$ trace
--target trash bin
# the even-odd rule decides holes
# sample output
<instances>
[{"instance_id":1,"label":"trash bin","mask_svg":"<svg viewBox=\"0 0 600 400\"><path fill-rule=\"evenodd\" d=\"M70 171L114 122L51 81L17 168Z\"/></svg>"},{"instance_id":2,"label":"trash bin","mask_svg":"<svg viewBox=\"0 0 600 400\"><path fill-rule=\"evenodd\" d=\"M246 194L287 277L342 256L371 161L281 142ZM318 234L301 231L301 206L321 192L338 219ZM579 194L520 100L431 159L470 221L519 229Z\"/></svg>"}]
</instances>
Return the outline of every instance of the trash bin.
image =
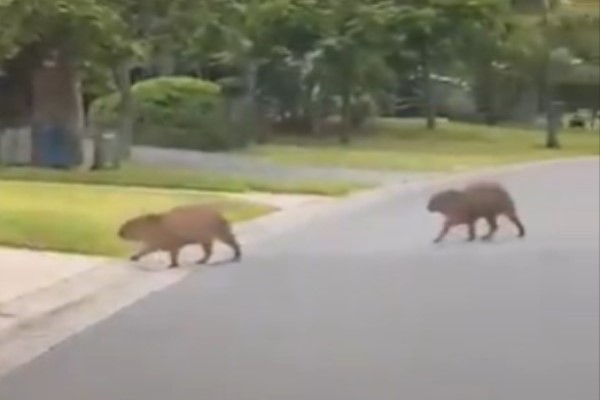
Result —
<instances>
[{"instance_id":1,"label":"trash bin","mask_svg":"<svg viewBox=\"0 0 600 400\"><path fill-rule=\"evenodd\" d=\"M30 165L32 160L32 154L31 131L27 128L9 128L11 129L0 130L0 164L8 166L23 166Z\"/></svg>"},{"instance_id":2,"label":"trash bin","mask_svg":"<svg viewBox=\"0 0 600 400\"><path fill-rule=\"evenodd\" d=\"M119 154L119 146L118 135L113 131L102 131L97 139L95 152L96 152L94 167L98 169L107 169L118 168L120 163Z\"/></svg>"}]
</instances>

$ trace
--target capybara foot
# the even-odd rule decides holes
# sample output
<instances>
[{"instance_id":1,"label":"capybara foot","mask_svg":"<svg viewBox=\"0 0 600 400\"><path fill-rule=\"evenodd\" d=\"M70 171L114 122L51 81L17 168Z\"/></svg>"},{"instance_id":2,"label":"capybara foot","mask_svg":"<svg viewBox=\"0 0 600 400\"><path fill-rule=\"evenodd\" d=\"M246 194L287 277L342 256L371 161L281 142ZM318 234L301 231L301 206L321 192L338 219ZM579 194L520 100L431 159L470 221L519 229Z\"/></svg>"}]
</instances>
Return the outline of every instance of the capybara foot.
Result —
<instances>
[{"instance_id":1,"label":"capybara foot","mask_svg":"<svg viewBox=\"0 0 600 400\"><path fill-rule=\"evenodd\" d=\"M168 268L169 269L174 269L179 268L179 264L170 264Z\"/></svg>"}]
</instances>

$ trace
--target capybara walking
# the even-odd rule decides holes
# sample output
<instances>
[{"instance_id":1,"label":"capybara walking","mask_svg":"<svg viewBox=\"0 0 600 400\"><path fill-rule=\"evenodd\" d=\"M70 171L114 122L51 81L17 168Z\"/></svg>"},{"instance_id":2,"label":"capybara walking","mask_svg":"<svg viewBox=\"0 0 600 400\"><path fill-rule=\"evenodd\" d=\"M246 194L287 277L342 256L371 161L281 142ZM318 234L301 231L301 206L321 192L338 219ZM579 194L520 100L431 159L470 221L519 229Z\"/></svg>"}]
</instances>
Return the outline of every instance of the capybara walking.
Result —
<instances>
[{"instance_id":1,"label":"capybara walking","mask_svg":"<svg viewBox=\"0 0 600 400\"><path fill-rule=\"evenodd\" d=\"M118 232L119 237L125 240L144 243L144 248L130 259L135 261L145 256L158 251L165 251L169 253L171 260L170 268L178 267L178 257L181 250L184 246L192 244L200 244L204 251L204 257L198 261L199 265L205 263L211 258L214 240L218 240L230 246L234 252L233 262L241 259L241 249L231 229L230 223L225 219L223 215L214 208L206 205L179 206L165 213L142 215L127 221L121 226Z\"/></svg>"},{"instance_id":2,"label":"capybara walking","mask_svg":"<svg viewBox=\"0 0 600 400\"><path fill-rule=\"evenodd\" d=\"M491 240L498 229L497 217L504 214L515 224L519 231L519 237L525 237L526 231L517 213L513 199L503 186L495 182L477 182L468 186L463 190L444 190L433 195L428 204L428 211L442 213L446 218L442 229L434 243L440 243L454 226L467 225L469 232L469 242L476 239L476 224L479 219L484 218L490 227L489 233L481 239L486 240Z\"/></svg>"}]
</instances>

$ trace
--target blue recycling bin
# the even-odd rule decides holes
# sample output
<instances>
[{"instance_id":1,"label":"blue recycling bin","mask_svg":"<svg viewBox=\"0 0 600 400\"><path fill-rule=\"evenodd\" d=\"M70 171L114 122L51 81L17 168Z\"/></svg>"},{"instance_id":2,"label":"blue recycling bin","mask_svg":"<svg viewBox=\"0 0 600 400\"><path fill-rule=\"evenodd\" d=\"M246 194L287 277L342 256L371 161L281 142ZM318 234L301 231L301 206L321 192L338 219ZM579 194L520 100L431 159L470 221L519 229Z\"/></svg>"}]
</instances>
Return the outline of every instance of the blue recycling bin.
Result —
<instances>
[{"instance_id":1,"label":"blue recycling bin","mask_svg":"<svg viewBox=\"0 0 600 400\"><path fill-rule=\"evenodd\" d=\"M34 135L34 147L36 155L35 159L37 166L52 168L70 168L74 163L74 158L71 149L70 137L67 131L54 126L47 126L37 131Z\"/></svg>"}]
</instances>

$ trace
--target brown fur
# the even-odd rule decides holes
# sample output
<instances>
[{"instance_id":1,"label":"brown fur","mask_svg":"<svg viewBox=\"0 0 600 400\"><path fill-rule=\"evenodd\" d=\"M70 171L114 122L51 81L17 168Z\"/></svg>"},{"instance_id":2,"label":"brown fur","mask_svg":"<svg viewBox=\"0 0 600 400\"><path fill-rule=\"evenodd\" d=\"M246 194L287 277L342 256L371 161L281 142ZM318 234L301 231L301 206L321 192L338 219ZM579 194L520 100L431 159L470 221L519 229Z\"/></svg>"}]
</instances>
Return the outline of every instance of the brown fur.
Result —
<instances>
[{"instance_id":1,"label":"brown fur","mask_svg":"<svg viewBox=\"0 0 600 400\"><path fill-rule=\"evenodd\" d=\"M518 216L514 202L507 190L497 182L477 182L468 186L463 190L447 190L436 193L431 198L427 206L429 212L438 212L444 215L446 219L443 227L435 242L441 242L453 227L461 225L467 225L469 232L469 240L473 241L476 237L476 224L479 219L484 218L490 227L489 233L481 238L485 240L491 240L498 229L497 218L501 215L508 217L519 230L519 237L525 237L525 228Z\"/></svg>"},{"instance_id":2,"label":"brown fur","mask_svg":"<svg viewBox=\"0 0 600 400\"><path fill-rule=\"evenodd\" d=\"M178 257L182 248L191 244L200 244L205 252L204 256L198 263L206 263L211 258L214 240L218 240L230 246L234 252L234 261L238 261L241 257L241 249L231 229L230 223L215 208L204 205L181 206L162 214L149 214L136 217L125 222L120 228L118 232L119 237L125 240L144 243L145 248L130 258L135 261L149 254L159 251L167 251L171 258L171 268L178 267Z\"/></svg>"}]
</instances>

